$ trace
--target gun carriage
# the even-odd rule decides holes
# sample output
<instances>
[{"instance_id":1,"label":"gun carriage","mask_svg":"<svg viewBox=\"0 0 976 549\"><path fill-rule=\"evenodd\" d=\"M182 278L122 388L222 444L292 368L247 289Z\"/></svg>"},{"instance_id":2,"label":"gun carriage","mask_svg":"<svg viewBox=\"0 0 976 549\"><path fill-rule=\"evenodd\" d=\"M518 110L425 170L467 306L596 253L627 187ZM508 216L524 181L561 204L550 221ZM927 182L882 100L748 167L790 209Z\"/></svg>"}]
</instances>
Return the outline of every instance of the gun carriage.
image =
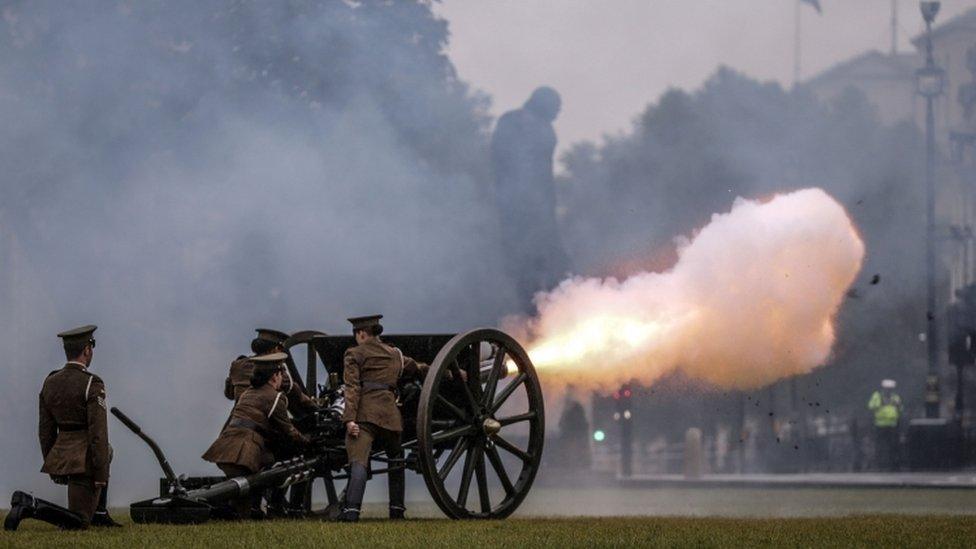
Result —
<instances>
[{"instance_id":1,"label":"gun carriage","mask_svg":"<svg viewBox=\"0 0 976 549\"><path fill-rule=\"evenodd\" d=\"M544 434L544 407L541 386L528 354L512 337L496 329L477 329L462 334L384 335L382 339L417 360L431 364L424 380L400 383L399 401L404 422L403 442L404 456L400 461L388 458L382 450L371 455L371 476L402 468L420 473L434 502L451 519L505 518L514 512L528 494L541 462ZM150 445L164 472L159 497L133 503L129 509L134 522L171 523L197 523L222 516L229 501L253 491L277 487L291 487L290 507L299 514L312 514L312 487L320 479L330 506L341 500L334 482L348 478L348 463L344 446L342 370L344 350L356 344L352 336L330 336L314 330L295 333L284 345L289 349L288 371L293 382L308 395L319 398L323 405L319 411L295 419L295 426L313 439L313 446L247 478L176 477L160 449L133 421L113 407L112 413ZM306 364L304 373L300 372L296 359Z\"/></svg>"}]
</instances>

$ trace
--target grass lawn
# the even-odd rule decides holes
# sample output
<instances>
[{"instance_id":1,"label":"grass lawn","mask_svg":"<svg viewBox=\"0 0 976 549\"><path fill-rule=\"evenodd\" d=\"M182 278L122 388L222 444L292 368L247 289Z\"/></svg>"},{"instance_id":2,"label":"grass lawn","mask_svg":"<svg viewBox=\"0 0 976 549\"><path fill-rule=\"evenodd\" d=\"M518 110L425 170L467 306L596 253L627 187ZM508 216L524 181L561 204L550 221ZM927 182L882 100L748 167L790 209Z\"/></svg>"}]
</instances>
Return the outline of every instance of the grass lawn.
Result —
<instances>
[{"instance_id":1,"label":"grass lawn","mask_svg":"<svg viewBox=\"0 0 976 549\"><path fill-rule=\"evenodd\" d=\"M453 521L445 519L420 519L397 523L370 519L353 525L305 521L273 521L257 523L212 523L196 526L154 526L132 525L124 512L115 515L126 522L126 528L92 530L85 532L62 532L38 521L25 521L17 532L0 532L0 546L75 547L212 547L233 546L256 547L448 547L466 549L484 547L509 549L530 546L564 547L573 546L662 546L728 547L732 546L867 547L972 547L976 542L976 517L882 515L820 518L759 519L753 518L515 518L502 521Z\"/></svg>"}]
</instances>

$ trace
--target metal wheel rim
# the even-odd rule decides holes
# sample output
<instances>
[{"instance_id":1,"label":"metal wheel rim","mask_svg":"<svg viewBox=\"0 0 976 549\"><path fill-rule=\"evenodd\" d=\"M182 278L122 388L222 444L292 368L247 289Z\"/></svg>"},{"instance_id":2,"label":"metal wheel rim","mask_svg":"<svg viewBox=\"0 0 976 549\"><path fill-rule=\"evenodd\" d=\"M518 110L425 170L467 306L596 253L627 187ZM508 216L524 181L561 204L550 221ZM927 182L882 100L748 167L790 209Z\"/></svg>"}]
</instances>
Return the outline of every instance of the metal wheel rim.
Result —
<instances>
[{"instance_id":1,"label":"metal wheel rim","mask_svg":"<svg viewBox=\"0 0 976 549\"><path fill-rule=\"evenodd\" d=\"M485 519L504 518L513 513L528 494L541 462L544 438L544 403L540 384L534 368L526 352L513 338L496 329L482 328L459 334L453 338L441 349L430 368L422 390L417 422L419 458L422 473L432 498L448 517L458 519L478 518ZM484 414L471 413L470 405L465 411L471 415L467 421L458 421L458 429L466 425L472 433L457 436L458 441L445 462L455 459L443 479L438 466L437 444L447 439L442 438L449 429L439 429L433 426L435 401L446 373L461 353L481 341L497 345L506 352L499 362L504 365L510 358L518 369L510 375L515 388L498 391L501 384L496 382L494 391L486 387L480 401L484 408ZM505 426L523 422L529 422L529 441L523 457L514 453L504 434ZM528 402L529 412L509 417L496 417L497 412L513 393L524 389ZM491 475L506 493L501 501L489 502L485 512L484 493L491 492L486 486ZM469 486L456 496L450 493L445 481L458 465L462 467L460 483ZM509 475L499 458L500 452L508 452L523 463L517 475ZM531 414L532 417L497 425L498 432L489 434L496 426L485 420L504 421ZM467 446L455 457L460 440L467 440ZM508 477L508 485L503 481L499 466ZM473 473L469 473L468 460L472 460ZM493 400L491 406L486 405L489 397Z\"/></svg>"}]
</instances>

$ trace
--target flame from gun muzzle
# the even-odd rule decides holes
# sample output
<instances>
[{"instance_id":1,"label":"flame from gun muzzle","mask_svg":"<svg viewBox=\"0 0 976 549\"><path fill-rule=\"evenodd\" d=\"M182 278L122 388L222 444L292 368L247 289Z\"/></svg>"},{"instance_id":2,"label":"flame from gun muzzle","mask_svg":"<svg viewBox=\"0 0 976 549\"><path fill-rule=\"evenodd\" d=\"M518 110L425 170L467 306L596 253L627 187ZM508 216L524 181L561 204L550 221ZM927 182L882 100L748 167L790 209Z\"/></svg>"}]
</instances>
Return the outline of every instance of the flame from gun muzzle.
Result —
<instances>
[{"instance_id":1,"label":"flame from gun muzzle","mask_svg":"<svg viewBox=\"0 0 976 549\"><path fill-rule=\"evenodd\" d=\"M624 279L569 278L549 293L536 295L537 317L530 319L509 319L504 328L521 335L542 378L550 385L575 384L581 388L608 391L633 380L648 384L677 369L690 377L726 388L754 389L786 377L811 371L828 360L835 337L833 322L846 293L861 268L865 247L845 209L822 189L807 189L775 196L767 201L737 199L729 213L714 215L710 223L679 245L677 263L665 272L641 272Z\"/></svg>"}]
</instances>

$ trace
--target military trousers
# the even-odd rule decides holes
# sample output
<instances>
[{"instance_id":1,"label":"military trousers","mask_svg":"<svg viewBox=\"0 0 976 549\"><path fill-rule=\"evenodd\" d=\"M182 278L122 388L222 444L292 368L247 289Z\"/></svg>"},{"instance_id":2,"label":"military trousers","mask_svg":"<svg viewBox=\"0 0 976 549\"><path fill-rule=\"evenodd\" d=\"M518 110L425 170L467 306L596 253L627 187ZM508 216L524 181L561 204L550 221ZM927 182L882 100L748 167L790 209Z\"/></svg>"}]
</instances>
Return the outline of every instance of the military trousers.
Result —
<instances>
[{"instance_id":1,"label":"military trousers","mask_svg":"<svg viewBox=\"0 0 976 549\"><path fill-rule=\"evenodd\" d=\"M68 495L68 509L81 515L84 518L86 526L91 520L97 507L102 489L102 487L95 485L91 476L73 475L68 477L67 487Z\"/></svg>"},{"instance_id":2,"label":"military trousers","mask_svg":"<svg viewBox=\"0 0 976 549\"><path fill-rule=\"evenodd\" d=\"M401 432L388 430L371 423L359 423L360 431L359 436L354 438L347 434L346 439L347 454L350 464L357 463L368 469L371 454L375 445L386 452L387 457L391 460L399 460L403 458L403 450L401 444ZM388 472L389 502L391 513L398 512L401 518L404 510L405 472L401 467ZM347 498L353 488L351 476L350 484L347 488ZM353 491L357 492L361 499L364 486ZM365 478L361 481L365 483Z\"/></svg>"},{"instance_id":3,"label":"military trousers","mask_svg":"<svg viewBox=\"0 0 976 549\"><path fill-rule=\"evenodd\" d=\"M359 436L354 438L347 433L345 440L348 458L350 463L356 462L368 468L370 455L375 445L386 451L388 457L392 459L398 459L402 456L401 437L401 432L388 430L371 423L359 423L360 431Z\"/></svg>"}]
</instances>

